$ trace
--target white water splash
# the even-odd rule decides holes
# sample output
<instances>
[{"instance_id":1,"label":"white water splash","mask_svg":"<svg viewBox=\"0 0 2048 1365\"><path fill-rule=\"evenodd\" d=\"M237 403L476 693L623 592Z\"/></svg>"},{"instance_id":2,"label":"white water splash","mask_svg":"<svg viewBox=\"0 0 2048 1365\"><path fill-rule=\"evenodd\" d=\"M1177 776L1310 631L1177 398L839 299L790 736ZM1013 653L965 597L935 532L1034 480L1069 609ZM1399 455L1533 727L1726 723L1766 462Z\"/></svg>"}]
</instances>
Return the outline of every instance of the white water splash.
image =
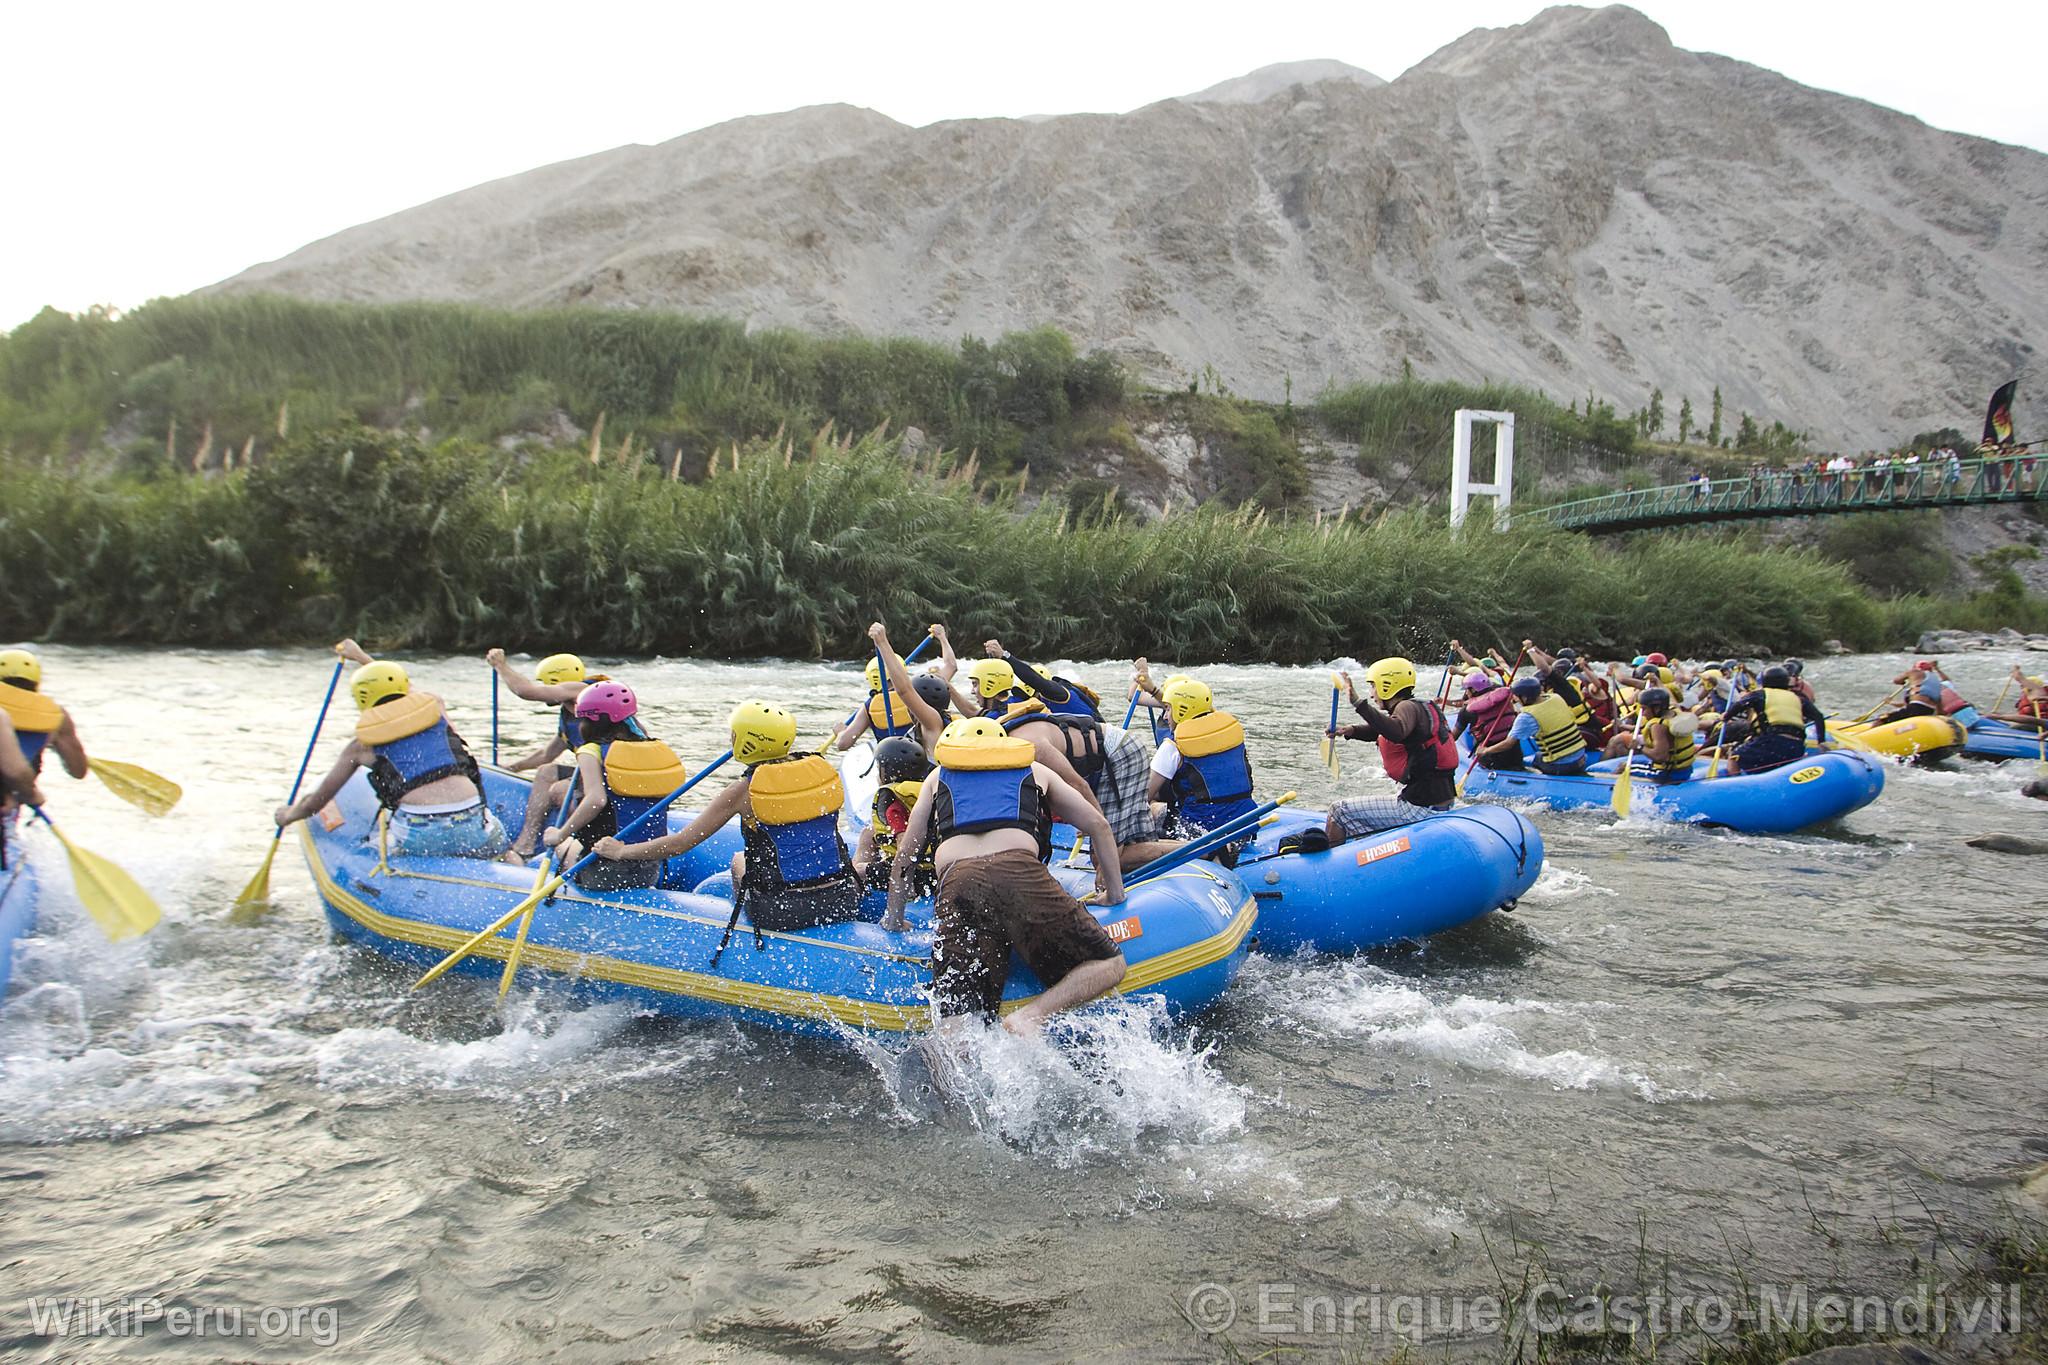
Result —
<instances>
[{"instance_id":1,"label":"white water splash","mask_svg":"<svg viewBox=\"0 0 2048 1365\"><path fill-rule=\"evenodd\" d=\"M1593 1048L1587 1015L1609 1009L1604 1004L1564 1006L1527 998L1491 999L1467 994L1431 993L1379 968L1358 962L1316 963L1268 984L1266 995L1306 1030L1341 1037L1362 1037L1374 1051L1449 1063L1468 1070L1542 1083L1557 1089L1630 1091L1649 1103L1705 1097L1701 1092L1675 1087ZM1579 1035L1576 1045L1557 1046L1550 1039L1561 1032Z\"/></svg>"}]
</instances>

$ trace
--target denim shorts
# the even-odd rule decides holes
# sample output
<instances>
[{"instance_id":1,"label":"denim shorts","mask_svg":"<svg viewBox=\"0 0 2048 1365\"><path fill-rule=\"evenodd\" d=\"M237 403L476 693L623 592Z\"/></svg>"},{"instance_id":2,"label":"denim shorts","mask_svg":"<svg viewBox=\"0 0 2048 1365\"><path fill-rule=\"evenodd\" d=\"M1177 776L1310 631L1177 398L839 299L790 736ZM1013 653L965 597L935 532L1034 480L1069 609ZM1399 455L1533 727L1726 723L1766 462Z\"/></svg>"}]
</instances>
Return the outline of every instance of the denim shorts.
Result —
<instances>
[{"instance_id":1,"label":"denim shorts","mask_svg":"<svg viewBox=\"0 0 2048 1365\"><path fill-rule=\"evenodd\" d=\"M388 852L390 856L434 856L496 858L510 848L510 839L502 823L482 801L455 811L424 813L398 808L390 814Z\"/></svg>"}]
</instances>

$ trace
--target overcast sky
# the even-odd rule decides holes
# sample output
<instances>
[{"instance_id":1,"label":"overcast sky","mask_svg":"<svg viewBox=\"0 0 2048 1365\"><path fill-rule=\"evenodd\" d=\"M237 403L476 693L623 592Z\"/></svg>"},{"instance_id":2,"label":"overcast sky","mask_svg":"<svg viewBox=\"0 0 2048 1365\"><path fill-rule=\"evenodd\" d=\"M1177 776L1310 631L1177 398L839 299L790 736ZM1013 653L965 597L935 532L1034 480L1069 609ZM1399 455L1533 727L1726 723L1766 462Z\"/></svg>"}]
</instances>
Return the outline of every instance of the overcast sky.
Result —
<instances>
[{"instance_id":1,"label":"overcast sky","mask_svg":"<svg viewBox=\"0 0 2048 1365\"><path fill-rule=\"evenodd\" d=\"M495 177L630 142L653 143L732 117L833 101L866 105L912 125L958 117L1128 110L1278 61L1334 57L1391 78L1473 27L1519 24L1541 8L1537 0L1452 0L1434 5L1278 0L1224 5L1046 1L1018 4L772 1L745 3L563 4L268 0L260 4L0 0L0 72L9 105L0 145L8 204L0 214L0 329L17 325L46 303L71 311L102 302L128 307L205 284L339 230ZM1941 127L2048 150L2048 107L2030 65L2048 46L2048 4L2023 0L1845 6L1802 0L1647 0L1639 5L1684 47L1721 53L1914 114Z\"/></svg>"}]
</instances>

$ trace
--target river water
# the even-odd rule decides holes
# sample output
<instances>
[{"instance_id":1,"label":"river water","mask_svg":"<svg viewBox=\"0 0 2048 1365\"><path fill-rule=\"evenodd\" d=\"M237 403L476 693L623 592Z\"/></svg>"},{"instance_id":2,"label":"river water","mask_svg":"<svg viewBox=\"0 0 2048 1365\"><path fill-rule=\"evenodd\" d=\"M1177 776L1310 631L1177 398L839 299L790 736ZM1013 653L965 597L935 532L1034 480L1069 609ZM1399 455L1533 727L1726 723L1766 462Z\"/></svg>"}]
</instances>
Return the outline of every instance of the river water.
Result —
<instances>
[{"instance_id":1,"label":"river water","mask_svg":"<svg viewBox=\"0 0 2048 1365\"><path fill-rule=\"evenodd\" d=\"M1351 959L1256 957L1224 1005L1186 1028L1124 1003L1077 1023L1058 1052L990 1039L975 1054L983 1100L939 1121L902 1112L868 1049L714 1024L665 1021L522 989L501 1015L486 981L452 978L415 995L408 974L331 940L293 843L273 871L274 912L254 927L230 924L225 908L260 861L330 668L322 653L48 649L45 675L95 751L164 771L187 789L172 816L150 821L94 784L44 779L72 838L127 865L166 908L149 938L109 947L84 917L47 835L28 836L46 879L41 931L25 943L0 1026L0 1347L14 1358L686 1359L716 1356L1201 1358L1289 1343L1387 1350L1359 1316L1349 1337L1300 1314L1308 1296L1487 1295L1533 1271L1565 1287L1789 1281L1900 1293L1949 1251L2012 1219L2011 1179L2048 1155L2041 1116L2048 863L1964 848L1972 831L2048 832L2048 807L2016 795L2033 764L1895 772L1881 801L1823 834L1761 839L1584 814L1538 813L1549 863L1521 907L1415 949ZM605 661L636 685L656 729L693 763L723 748L722 715L746 695L782 700L816 733L861 692L853 666ZM1219 666L1198 671L1246 723L1263 783L1314 803L1388 788L1362 744L1335 785L1317 762L1323 671ZM137 1335L54 1339L29 1330L29 1298L132 1300L246 1316L233 1348L142 1320ZM490 732L488 673L476 659L406 660L482 750ZM1864 655L1812 666L1824 705L1861 711L1904 659ZM545 734L550 719L507 698L505 756ZM1988 701L2006 661L1982 654L1958 662L1963 689ZM346 735L345 697L328 722L316 774ZM1492 1355L1499 1343L1467 1331L1449 1350ZM1109 693L1121 675L1107 663L1077 670Z\"/></svg>"}]
</instances>

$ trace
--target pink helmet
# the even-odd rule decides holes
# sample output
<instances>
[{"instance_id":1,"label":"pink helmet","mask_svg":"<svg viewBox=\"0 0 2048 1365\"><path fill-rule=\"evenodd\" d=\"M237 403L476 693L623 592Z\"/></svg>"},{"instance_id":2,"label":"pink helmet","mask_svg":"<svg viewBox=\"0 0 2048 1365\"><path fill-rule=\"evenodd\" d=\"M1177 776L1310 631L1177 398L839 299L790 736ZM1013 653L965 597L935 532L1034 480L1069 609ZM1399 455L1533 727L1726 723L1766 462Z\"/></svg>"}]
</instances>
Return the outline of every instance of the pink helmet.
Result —
<instances>
[{"instance_id":1,"label":"pink helmet","mask_svg":"<svg viewBox=\"0 0 2048 1365\"><path fill-rule=\"evenodd\" d=\"M1491 676L1480 670L1473 670L1466 675L1463 681L1463 688L1466 695L1478 695L1491 690L1496 685Z\"/></svg>"},{"instance_id":2,"label":"pink helmet","mask_svg":"<svg viewBox=\"0 0 2048 1365\"><path fill-rule=\"evenodd\" d=\"M630 687L615 681L600 681L585 687L578 695L575 705L575 714L580 717L606 720L621 725L637 714L637 699Z\"/></svg>"}]
</instances>

